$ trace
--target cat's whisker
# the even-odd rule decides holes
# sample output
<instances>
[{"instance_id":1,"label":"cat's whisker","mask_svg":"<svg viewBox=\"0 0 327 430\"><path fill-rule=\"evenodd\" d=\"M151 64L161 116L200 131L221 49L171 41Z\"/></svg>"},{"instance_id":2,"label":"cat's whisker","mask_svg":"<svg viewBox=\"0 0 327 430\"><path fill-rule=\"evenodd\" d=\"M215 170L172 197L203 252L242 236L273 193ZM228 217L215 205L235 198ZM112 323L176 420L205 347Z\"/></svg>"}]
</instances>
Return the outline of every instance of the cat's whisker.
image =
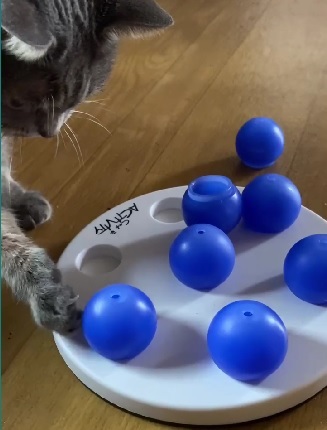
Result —
<instances>
[{"instance_id":1,"label":"cat's whisker","mask_svg":"<svg viewBox=\"0 0 327 430\"><path fill-rule=\"evenodd\" d=\"M9 174L12 175L12 170L13 156L13 151L10 157L9 168Z\"/></svg>"},{"instance_id":2,"label":"cat's whisker","mask_svg":"<svg viewBox=\"0 0 327 430\"><path fill-rule=\"evenodd\" d=\"M90 121L96 124L105 130L106 130L109 135L113 134L103 125L99 122L87 117L83 117L75 116L75 118L80 119L85 119Z\"/></svg>"},{"instance_id":3,"label":"cat's whisker","mask_svg":"<svg viewBox=\"0 0 327 430\"><path fill-rule=\"evenodd\" d=\"M74 131L71 126L69 126L66 122L66 125L72 134L75 140L80 153L81 158L82 162L82 165L84 165L84 163L82 151L77 137Z\"/></svg>"},{"instance_id":4,"label":"cat's whisker","mask_svg":"<svg viewBox=\"0 0 327 430\"><path fill-rule=\"evenodd\" d=\"M101 110L108 112L112 114L113 114L113 111L107 108L104 108L107 107L107 105L106 104L95 101L86 101L82 103L93 103L99 105ZM102 106L106 106L104 107Z\"/></svg>"},{"instance_id":5,"label":"cat's whisker","mask_svg":"<svg viewBox=\"0 0 327 430\"><path fill-rule=\"evenodd\" d=\"M52 103L52 122L54 122L55 110L54 102L54 98L52 94L51 93Z\"/></svg>"},{"instance_id":6,"label":"cat's whisker","mask_svg":"<svg viewBox=\"0 0 327 430\"><path fill-rule=\"evenodd\" d=\"M9 174L11 177L12 170L13 154L13 152L12 152L10 157L9 168ZM10 179L8 186L8 191L9 199L11 202L11 185L12 181Z\"/></svg>"},{"instance_id":7,"label":"cat's whisker","mask_svg":"<svg viewBox=\"0 0 327 430\"><path fill-rule=\"evenodd\" d=\"M63 143L64 145L65 150L67 150L66 142L64 138L64 136L61 130L59 132Z\"/></svg>"},{"instance_id":8,"label":"cat's whisker","mask_svg":"<svg viewBox=\"0 0 327 430\"><path fill-rule=\"evenodd\" d=\"M73 146L76 153L79 164L81 165L80 159L79 157L79 153L71 137L65 128L63 129L67 136L71 142ZM65 123L64 125L66 125Z\"/></svg>"},{"instance_id":9,"label":"cat's whisker","mask_svg":"<svg viewBox=\"0 0 327 430\"><path fill-rule=\"evenodd\" d=\"M55 158L57 157L59 148L60 141L59 138L59 134L57 134L56 139L56 149L54 157Z\"/></svg>"},{"instance_id":10,"label":"cat's whisker","mask_svg":"<svg viewBox=\"0 0 327 430\"><path fill-rule=\"evenodd\" d=\"M47 114L47 129L49 132L50 128L50 100L51 99L47 98L47 110L46 108Z\"/></svg>"},{"instance_id":11,"label":"cat's whisker","mask_svg":"<svg viewBox=\"0 0 327 430\"><path fill-rule=\"evenodd\" d=\"M77 150L79 151L80 157L81 162L80 163L82 167L84 164L83 154L77 137L72 128L66 123L65 124L76 143Z\"/></svg>"},{"instance_id":12,"label":"cat's whisker","mask_svg":"<svg viewBox=\"0 0 327 430\"><path fill-rule=\"evenodd\" d=\"M111 97L105 97L107 98L94 99L88 100L85 102L93 102L106 101L111 99Z\"/></svg>"},{"instance_id":13,"label":"cat's whisker","mask_svg":"<svg viewBox=\"0 0 327 430\"><path fill-rule=\"evenodd\" d=\"M82 102L82 104L87 103L94 103L105 106L105 103L100 102L96 100L86 100Z\"/></svg>"},{"instance_id":14,"label":"cat's whisker","mask_svg":"<svg viewBox=\"0 0 327 430\"><path fill-rule=\"evenodd\" d=\"M99 118L98 118L95 116L89 113L83 111L75 110L74 109L73 113L77 113L88 116L94 119L96 124L97 124L103 127L107 130L110 135L111 133L111 132L105 128L105 126L100 122ZM81 119L77 116L76 118L77 118Z\"/></svg>"},{"instance_id":15,"label":"cat's whisker","mask_svg":"<svg viewBox=\"0 0 327 430\"><path fill-rule=\"evenodd\" d=\"M65 127L64 129L63 129L68 138L72 144L73 147L76 153L78 159L79 165L81 165L80 156L75 144L73 140L72 139L72 138L66 129ZM64 123L64 126L66 126L66 123Z\"/></svg>"},{"instance_id":16,"label":"cat's whisker","mask_svg":"<svg viewBox=\"0 0 327 430\"><path fill-rule=\"evenodd\" d=\"M73 113L78 113L86 115L91 117L94 118L94 119L99 121L99 119L95 116L86 112L77 110L73 110Z\"/></svg>"},{"instance_id":17,"label":"cat's whisker","mask_svg":"<svg viewBox=\"0 0 327 430\"><path fill-rule=\"evenodd\" d=\"M83 104L86 103L90 103L91 105L91 103L100 105L101 106L106 106L106 104L98 101L84 101Z\"/></svg>"}]
</instances>

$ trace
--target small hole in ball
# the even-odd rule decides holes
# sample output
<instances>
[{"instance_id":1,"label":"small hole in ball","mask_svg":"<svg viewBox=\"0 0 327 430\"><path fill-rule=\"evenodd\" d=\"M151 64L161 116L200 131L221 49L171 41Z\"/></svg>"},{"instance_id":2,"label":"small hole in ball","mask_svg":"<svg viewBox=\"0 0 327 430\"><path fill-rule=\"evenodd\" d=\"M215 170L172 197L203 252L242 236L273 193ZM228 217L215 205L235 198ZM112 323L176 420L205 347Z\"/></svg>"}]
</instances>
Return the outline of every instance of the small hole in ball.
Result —
<instances>
[{"instance_id":1,"label":"small hole in ball","mask_svg":"<svg viewBox=\"0 0 327 430\"><path fill-rule=\"evenodd\" d=\"M244 316L245 316L249 317L253 315L252 312L246 311L248 312L244 312Z\"/></svg>"},{"instance_id":2,"label":"small hole in ball","mask_svg":"<svg viewBox=\"0 0 327 430\"><path fill-rule=\"evenodd\" d=\"M205 233L203 230L199 230L198 233L199 234L201 235Z\"/></svg>"},{"instance_id":3,"label":"small hole in ball","mask_svg":"<svg viewBox=\"0 0 327 430\"><path fill-rule=\"evenodd\" d=\"M120 295L116 294L115 294L111 296L112 299L116 299L120 298Z\"/></svg>"}]
</instances>

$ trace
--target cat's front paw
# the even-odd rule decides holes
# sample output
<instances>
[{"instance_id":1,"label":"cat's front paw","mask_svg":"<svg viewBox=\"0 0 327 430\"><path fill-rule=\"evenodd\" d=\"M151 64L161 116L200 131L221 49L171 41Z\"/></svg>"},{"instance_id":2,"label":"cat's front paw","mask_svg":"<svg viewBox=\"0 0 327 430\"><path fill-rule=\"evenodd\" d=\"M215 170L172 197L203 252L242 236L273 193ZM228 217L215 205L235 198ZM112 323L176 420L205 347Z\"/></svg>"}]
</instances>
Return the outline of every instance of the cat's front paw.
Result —
<instances>
[{"instance_id":1,"label":"cat's front paw","mask_svg":"<svg viewBox=\"0 0 327 430\"><path fill-rule=\"evenodd\" d=\"M63 334L70 333L79 327L81 323L81 312L76 305L77 297L73 291L69 286L65 286L60 283L53 283L55 284L46 285L33 294L30 300L30 304L33 316L37 324L43 328Z\"/></svg>"},{"instance_id":2,"label":"cat's front paw","mask_svg":"<svg viewBox=\"0 0 327 430\"><path fill-rule=\"evenodd\" d=\"M14 208L15 215L18 223L21 228L26 231L35 229L34 228L38 225L42 224L50 219L52 213L52 209L49 203L42 195L42 194L36 191L25 191L20 197L18 203L17 201Z\"/></svg>"}]
</instances>

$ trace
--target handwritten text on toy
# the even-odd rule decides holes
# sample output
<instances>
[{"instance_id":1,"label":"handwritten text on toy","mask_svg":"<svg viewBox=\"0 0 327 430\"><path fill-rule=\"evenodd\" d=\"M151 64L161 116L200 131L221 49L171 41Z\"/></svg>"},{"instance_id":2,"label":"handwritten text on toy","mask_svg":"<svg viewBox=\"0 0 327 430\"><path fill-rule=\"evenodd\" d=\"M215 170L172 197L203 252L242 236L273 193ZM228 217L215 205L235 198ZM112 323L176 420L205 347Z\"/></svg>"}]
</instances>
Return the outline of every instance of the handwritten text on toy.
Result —
<instances>
[{"instance_id":1,"label":"handwritten text on toy","mask_svg":"<svg viewBox=\"0 0 327 430\"><path fill-rule=\"evenodd\" d=\"M111 234L116 234L119 229L124 225L128 225L130 222L130 218L134 212L138 212L138 209L135 203L133 205L126 209L122 211L115 214L115 216L109 219L105 219L104 223L100 223L98 226L94 226L96 236L105 233L103 232L108 232Z\"/></svg>"}]
</instances>

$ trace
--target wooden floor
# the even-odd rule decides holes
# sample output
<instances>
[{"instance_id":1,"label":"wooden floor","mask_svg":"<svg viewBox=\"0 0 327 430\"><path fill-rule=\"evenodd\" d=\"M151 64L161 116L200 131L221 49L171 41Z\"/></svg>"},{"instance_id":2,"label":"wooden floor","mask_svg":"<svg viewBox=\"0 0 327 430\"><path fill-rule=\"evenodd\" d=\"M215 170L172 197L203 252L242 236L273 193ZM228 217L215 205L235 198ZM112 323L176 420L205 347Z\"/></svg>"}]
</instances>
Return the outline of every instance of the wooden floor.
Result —
<instances>
[{"instance_id":1,"label":"wooden floor","mask_svg":"<svg viewBox=\"0 0 327 430\"><path fill-rule=\"evenodd\" d=\"M182 185L201 174L226 174L240 185L246 184L254 173L240 166L234 151L235 134L242 123L250 117L260 115L272 117L282 125L286 135L286 153L272 170L287 175L300 187L305 205L327 219L327 0L162 0L162 4L172 13L176 22L175 27L154 40L124 42L113 76L99 103L86 103L79 109L97 117L110 133L95 124L91 116L73 119L70 123L77 134L84 160L82 166L68 137L61 141L57 156L55 141L25 142L17 147L15 165L18 178L29 187L41 190L53 203L56 212L53 220L32 235L56 259L70 240L89 222L107 209L132 197L164 187ZM35 328L25 307L14 302L7 290L3 292L3 430L106 430L155 430L164 426L133 417L107 404L92 394L74 378L58 354L51 335ZM261 430L327 430L327 395L326 391L301 407L268 420L234 428Z\"/></svg>"}]
</instances>

